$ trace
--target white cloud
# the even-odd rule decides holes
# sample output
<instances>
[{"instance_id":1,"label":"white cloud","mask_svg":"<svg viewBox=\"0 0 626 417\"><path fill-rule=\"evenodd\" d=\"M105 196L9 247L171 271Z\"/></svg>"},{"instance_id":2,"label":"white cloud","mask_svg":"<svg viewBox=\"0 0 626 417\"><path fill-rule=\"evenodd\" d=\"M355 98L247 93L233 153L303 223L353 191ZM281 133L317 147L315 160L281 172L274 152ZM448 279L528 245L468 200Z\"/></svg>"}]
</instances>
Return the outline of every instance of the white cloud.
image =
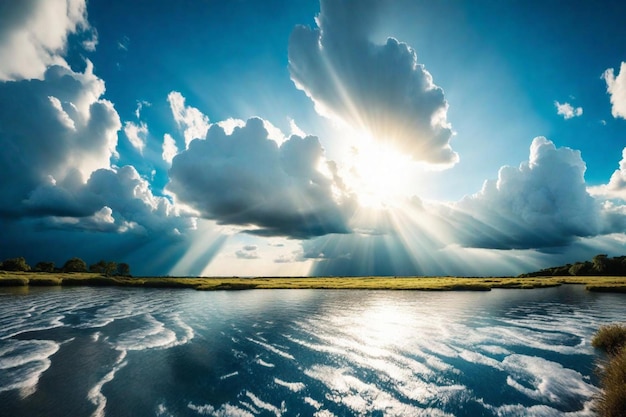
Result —
<instances>
[{"instance_id":1,"label":"white cloud","mask_svg":"<svg viewBox=\"0 0 626 417\"><path fill-rule=\"evenodd\" d=\"M432 164L450 165L458 162L458 156L449 145L454 132L446 119L448 105L442 89L434 84L432 76L417 60L415 51L408 45L390 37L385 44L374 44L369 39L382 1L364 1L347 0L341 1L321 0L321 13L316 19L318 29L299 26L294 29L289 40L289 69L293 83L313 100L316 109L320 114L347 124L359 131L369 132L375 140L393 145L416 160Z\"/></svg>"},{"instance_id":2,"label":"white cloud","mask_svg":"<svg viewBox=\"0 0 626 417\"><path fill-rule=\"evenodd\" d=\"M68 34L90 29L87 19L86 0L35 0L31 1L0 1L0 81L38 78L42 78L48 66L55 65L68 66L63 57L67 45ZM92 34L92 43L95 48L95 42Z\"/></svg>"},{"instance_id":3,"label":"white cloud","mask_svg":"<svg viewBox=\"0 0 626 417\"><path fill-rule=\"evenodd\" d=\"M9 180L0 183L3 198L0 202L0 212L7 211L21 213L22 202L28 198L29 193L52 178L55 182L74 181L83 182L97 169L110 167L110 158L116 155L117 133L121 126L118 115L111 102L101 98L105 90L104 82L93 74L93 67L88 60L85 73L78 73L59 66L52 66L45 72L43 80L28 80L0 83L0 176Z\"/></svg>"},{"instance_id":4,"label":"white cloud","mask_svg":"<svg viewBox=\"0 0 626 417\"><path fill-rule=\"evenodd\" d=\"M584 113L582 107L578 107L574 108L571 104L566 102L564 103L560 103L556 100L554 103L557 110L557 114L563 116L565 120L580 116Z\"/></svg>"},{"instance_id":5,"label":"white cloud","mask_svg":"<svg viewBox=\"0 0 626 417\"><path fill-rule=\"evenodd\" d=\"M173 137L169 134L165 134L163 143L162 148L162 157L165 162L171 164L173 159L178 153L178 149L175 141Z\"/></svg>"},{"instance_id":6,"label":"white cloud","mask_svg":"<svg viewBox=\"0 0 626 417\"><path fill-rule=\"evenodd\" d=\"M608 69L603 73L602 78L606 81L607 91L610 95L610 101L612 105L612 114L614 118L620 117L626 119L626 62L622 62L620 68L619 74L615 76L613 67Z\"/></svg>"},{"instance_id":7,"label":"white cloud","mask_svg":"<svg viewBox=\"0 0 626 417\"><path fill-rule=\"evenodd\" d=\"M247 245L242 248L241 249L236 251L235 254L238 259L247 259L245 260L257 259L259 258L258 249L259 248L255 245Z\"/></svg>"},{"instance_id":8,"label":"white cloud","mask_svg":"<svg viewBox=\"0 0 626 417\"><path fill-rule=\"evenodd\" d=\"M138 124L129 121L125 123L123 130L126 136L134 148L143 155L143 150L146 144L148 132L148 128L146 123L142 122Z\"/></svg>"},{"instance_id":9,"label":"white cloud","mask_svg":"<svg viewBox=\"0 0 626 417\"><path fill-rule=\"evenodd\" d=\"M224 130L227 135L231 135L233 133L234 129L238 127L240 128L245 126L245 121L240 119L228 118L228 119L215 123L219 126Z\"/></svg>"},{"instance_id":10,"label":"white cloud","mask_svg":"<svg viewBox=\"0 0 626 417\"><path fill-rule=\"evenodd\" d=\"M587 191L584 176L586 166L579 151L568 148L556 148L552 142L542 137L536 137L531 144L529 160L516 167L505 166L501 168L496 181L487 180L479 193L465 198L453 206L452 219L454 232L465 246L502 249L521 248L537 248L566 245L579 237L596 235L601 232L600 207Z\"/></svg>"},{"instance_id":11,"label":"white cloud","mask_svg":"<svg viewBox=\"0 0 626 417\"><path fill-rule=\"evenodd\" d=\"M204 218L216 220L220 224L238 225L246 228L248 232L266 236L284 236L303 238L330 233L346 233L349 229L347 223L353 204L351 196L341 192L342 185L334 175L326 176L318 170L319 165L326 163L321 145L316 137L309 136L305 138L293 136L279 146L274 140L270 139L262 119L252 118L241 128L237 128L228 136L219 125L212 125L205 140L192 142L188 150L183 151L174 158L170 171L170 181L166 188L177 200L199 211Z\"/></svg>"},{"instance_id":12,"label":"white cloud","mask_svg":"<svg viewBox=\"0 0 626 417\"><path fill-rule=\"evenodd\" d=\"M620 199L626 202L626 148L624 148L622 152L622 158L619 163L619 168L615 170L607 184L602 185L589 188L590 193L597 196L612 199Z\"/></svg>"},{"instance_id":13,"label":"white cloud","mask_svg":"<svg viewBox=\"0 0 626 417\"><path fill-rule=\"evenodd\" d=\"M210 126L208 117L201 112L197 108L185 105L185 99L180 92L173 91L168 94L168 100L174 119L181 130L182 128L185 141L186 149L188 149L190 142L194 139L204 139Z\"/></svg>"}]
</instances>

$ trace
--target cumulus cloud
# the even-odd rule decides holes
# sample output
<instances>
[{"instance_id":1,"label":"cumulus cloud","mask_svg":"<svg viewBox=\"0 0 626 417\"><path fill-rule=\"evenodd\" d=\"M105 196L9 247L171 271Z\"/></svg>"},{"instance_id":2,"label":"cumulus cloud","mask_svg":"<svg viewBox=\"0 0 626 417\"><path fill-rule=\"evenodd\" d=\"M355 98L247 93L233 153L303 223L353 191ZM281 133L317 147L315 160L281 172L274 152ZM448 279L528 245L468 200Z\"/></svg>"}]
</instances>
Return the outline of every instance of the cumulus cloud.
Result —
<instances>
[{"instance_id":1,"label":"cumulus cloud","mask_svg":"<svg viewBox=\"0 0 626 417\"><path fill-rule=\"evenodd\" d=\"M124 166L117 169L100 169L95 171L85 183L66 181L62 183L49 182L40 186L24 201L24 205L31 214L50 217L45 223L50 226L111 232L124 232L131 231L142 234L150 232L172 233L176 234L195 227L194 220L186 213L182 213L166 198L153 195L150 185L132 166Z\"/></svg>"},{"instance_id":2,"label":"cumulus cloud","mask_svg":"<svg viewBox=\"0 0 626 417\"><path fill-rule=\"evenodd\" d=\"M518 167L505 166L500 169L497 180L487 180L479 193L465 198L454 205L449 218L449 226L455 231L463 245L473 247L505 249L520 248L540 248L566 245L576 238L597 235L601 230L599 205L587 191L584 176L586 166L579 151L568 148L556 148L554 143L543 137L536 137L531 144L529 159Z\"/></svg>"},{"instance_id":3,"label":"cumulus cloud","mask_svg":"<svg viewBox=\"0 0 626 417\"><path fill-rule=\"evenodd\" d=\"M43 77L49 65L59 65L68 67L63 57L67 44L67 39L69 34L90 29L87 19L86 0L34 0L30 1L0 1L0 81L27 79ZM97 36L95 30L92 34L91 42L86 44L87 49L94 47L97 42Z\"/></svg>"},{"instance_id":4,"label":"cumulus cloud","mask_svg":"<svg viewBox=\"0 0 626 417\"><path fill-rule=\"evenodd\" d=\"M299 26L294 29L289 40L289 69L293 83L313 100L316 110L322 115L344 122L356 129L369 132L375 140L391 144L416 160L434 164L452 164L458 161L458 157L449 144L454 132L446 119L448 105L442 89L434 84L432 76L417 60L416 52L406 44L389 37L384 45L373 43L368 39L382 1L322 0L320 13L316 20L318 29Z\"/></svg>"},{"instance_id":5,"label":"cumulus cloud","mask_svg":"<svg viewBox=\"0 0 626 417\"><path fill-rule=\"evenodd\" d=\"M563 116L565 120L580 116L584 113L582 107L578 107L574 108L571 104L566 102L564 103L560 103L556 100L554 103L557 110L557 114Z\"/></svg>"},{"instance_id":6,"label":"cumulus cloud","mask_svg":"<svg viewBox=\"0 0 626 417\"><path fill-rule=\"evenodd\" d=\"M590 193L597 196L612 199L620 199L626 202L626 148L624 148L622 152L622 158L619 163L619 168L615 170L607 184L589 188Z\"/></svg>"},{"instance_id":7,"label":"cumulus cloud","mask_svg":"<svg viewBox=\"0 0 626 417\"><path fill-rule=\"evenodd\" d=\"M148 128L146 123L142 122L138 124L130 121L125 123L124 128L124 132L131 144L139 153L143 154L143 150L146 144L148 132Z\"/></svg>"},{"instance_id":8,"label":"cumulus cloud","mask_svg":"<svg viewBox=\"0 0 626 417\"><path fill-rule=\"evenodd\" d=\"M293 136L280 145L269 138L262 119L254 118L248 120L244 127L236 127L229 136L220 125L212 125L205 140L195 140L190 143L189 148L175 156L169 173L170 181L166 188L178 201L188 205L199 212L204 218L216 220L220 224L240 225L251 233L267 236L286 236L296 238L304 238L331 233L345 233L349 231L348 221L353 204L351 196L346 194L336 176L332 174L326 175L319 171L320 165L329 164L324 157L324 152L317 138L312 136L305 137Z\"/></svg>"},{"instance_id":9,"label":"cumulus cloud","mask_svg":"<svg viewBox=\"0 0 626 417\"><path fill-rule=\"evenodd\" d=\"M162 148L162 157L165 162L171 164L174 157L178 152L178 149L175 141L173 137L166 133L164 137Z\"/></svg>"},{"instance_id":10,"label":"cumulus cloud","mask_svg":"<svg viewBox=\"0 0 626 417\"><path fill-rule=\"evenodd\" d=\"M105 90L104 82L94 75L92 64L88 62L84 73L76 72L61 66L53 66L47 69L42 80L25 80L0 83L0 177L7 179L0 183L3 198L0 202L0 213L20 214L23 201L39 186L46 183L72 181L84 182L94 170L110 167L110 158L116 155L117 133L121 126L118 115L110 102L101 98Z\"/></svg>"},{"instance_id":11,"label":"cumulus cloud","mask_svg":"<svg viewBox=\"0 0 626 417\"><path fill-rule=\"evenodd\" d=\"M169 93L168 98L167 98L174 118L179 128L183 131L183 135L185 140L186 149L188 149L190 142L194 139L200 138L201 139L205 137L210 125L208 117L201 112L196 108L185 104L185 99L180 92L173 91Z\"/></svg>"},{"instance_id":12,"label":"cumulus cloud","mask_svg":"<svg viewBox=\"0 0 626 417\"><path fill-rule=\"evenodd\" d=\"M610 96L610 101L612 105L612 114L614 118L620 117L626 120L626 62L622 62L620 67L619 74L616 76L613 68L610 68L605 71L602 77L606 81L607 91Z\"/></svg>"}]
</instances>

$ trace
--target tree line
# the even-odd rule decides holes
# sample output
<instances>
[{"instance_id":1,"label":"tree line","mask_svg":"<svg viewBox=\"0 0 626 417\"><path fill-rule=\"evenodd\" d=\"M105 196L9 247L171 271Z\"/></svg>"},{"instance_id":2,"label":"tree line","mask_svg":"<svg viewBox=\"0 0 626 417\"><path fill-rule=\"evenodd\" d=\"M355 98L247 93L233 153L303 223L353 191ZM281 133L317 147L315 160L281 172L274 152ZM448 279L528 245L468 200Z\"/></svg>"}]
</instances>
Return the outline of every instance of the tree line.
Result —
<instances>
[{"instance_id":1,"label":"tree line","mask_svg":"<svg viewBox=\"0 0 626 417\"><path fill-rule=\"evenodd\" d=\"M573 264L568 264L560 266L548 268L520 275L522 277L551 276L626 276L626 256L621 256L610 258L605 254L598 254L591 261L577 262Z\"/></svg>"},{"instance_id":2,"label":"tree line","mask_svg":"<svg viewBox=\"0 0 626 417\"><path fill-rule=\"evenodd\" d=\"M33 267L27 264L25 258L20 257L3 260L0 264L0 270L7 271L39 272L58 273L87 272L99 273L108 276L130 276L130 266L126 262L118 263L111 261L101 260L88 266L86 262L80 258L74 257L67 260L62 267L56 267L54 262L40 261Z\"/></svg>"}]
</instances>

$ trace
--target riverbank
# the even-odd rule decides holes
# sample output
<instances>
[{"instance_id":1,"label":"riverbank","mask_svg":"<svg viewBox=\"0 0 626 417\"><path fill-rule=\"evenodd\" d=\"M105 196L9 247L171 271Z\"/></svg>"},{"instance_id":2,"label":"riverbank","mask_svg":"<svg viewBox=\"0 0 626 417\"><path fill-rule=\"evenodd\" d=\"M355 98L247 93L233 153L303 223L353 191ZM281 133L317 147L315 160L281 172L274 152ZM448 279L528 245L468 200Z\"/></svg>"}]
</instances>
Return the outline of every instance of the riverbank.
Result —
<instances>
[{"instance_id":1,"label":"riverbank","mask_svg":"<svg viewBox=\"0 0 626 417\"><path fill-rule=\"evenodd\" d=\"M95 273L49 273L27 272L0 272L0 286L102 286L184 288L200 290L288 289L350 289L395 290L448 291L489 291L495 288L508 288L527 289L552 287L568 284L586 285L586 290L600 292L619 292L626 293L626 277L538 277L526 278L504 277L481 277L477 278L455 277L263 277L251 278L229 277L217 278L195 277L108 277Z\"/></svg>"}]
</instances>

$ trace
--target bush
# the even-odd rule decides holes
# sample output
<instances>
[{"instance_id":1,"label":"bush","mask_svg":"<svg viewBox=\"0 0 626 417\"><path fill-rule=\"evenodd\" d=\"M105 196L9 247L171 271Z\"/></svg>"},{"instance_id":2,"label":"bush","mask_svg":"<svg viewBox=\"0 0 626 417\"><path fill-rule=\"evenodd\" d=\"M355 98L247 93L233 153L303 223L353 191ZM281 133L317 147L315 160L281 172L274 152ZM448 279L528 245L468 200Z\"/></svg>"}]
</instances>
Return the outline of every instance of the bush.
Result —
<instances>
[{"instance_id":1,"label":"bush","mask_svg":"<svg viewBox=\"0 0 626 417\"><path fill-rule=\"evenodd\" d=\"M613 325L603 326L597 332L592 340L592 346L605 350L609 355L609 359L603 368L601 377L602 391L598 399L597 410L602 417L623 417L626 409L626 325L614 324Z\"/></svg>"},{"instance_id":2,"label":"bush","mask_svg":"<svg viewBox=\"0 0 626 417\"><path fill-rule=\"evenodd\" d=\"M593 338L591 343L594 347L602 349L611 355L616 354L626 346L626 325L616 324L601 326Z\"/></svg>"},{"instance_id":3,"label":"bush","mask_svg":"<svg viewBox=\"0 0 626 417\"><path fill-rule=\"evenodd\" d=\"M622 349L620 353L612 356L610 360L606 365L603 371L602 380L602 385L603 391L599 399L597 408L600 416L607 417L623 417L626 410L626 349Z\"/></svg>"},{"instance_id":4,"label":"bush","mask_svg":"<svg viewBox=\"0 0 626 417\"><path fill-rule=\"evenodd\" d=\"M21 257L17 257L19 258L14 258L8 259L2 262L2 269L6 271L30 271L30 266L26 263L25 258Z\"/></svg>"},{"instance_id":5,"label":"bush","mask_svg":"<svg viewBox=\"0 0 626 417\"><path fill-rule=\"evenodd\" d=\"M122 276L129 276L131 275L130 271L130 267L129 264L125 263L122 262L117 265L117 275Z\"/></svg>"},{"instance_id":6,"label":"bush","mask_svg":"<svg viewBox=\"0 0 626 417\"><path fill-rule=\"evenodd\" d=\"M63 272L86 272L87 270L87 266L85 262L81 259L75 257L70 259L64 264L63 268Z\"/></svg>"},{"instance_id":7,"label":"bush","mask_svg":"<svg viewBox=\"0 0 626 417\"><path fill-rule=\"evenodd\" d=\"M35 266L34 271L39 272L50 272L48 273L54 272L55 266L53 262L49 262L39 261Z\"/></svg>"}]
</instances>

